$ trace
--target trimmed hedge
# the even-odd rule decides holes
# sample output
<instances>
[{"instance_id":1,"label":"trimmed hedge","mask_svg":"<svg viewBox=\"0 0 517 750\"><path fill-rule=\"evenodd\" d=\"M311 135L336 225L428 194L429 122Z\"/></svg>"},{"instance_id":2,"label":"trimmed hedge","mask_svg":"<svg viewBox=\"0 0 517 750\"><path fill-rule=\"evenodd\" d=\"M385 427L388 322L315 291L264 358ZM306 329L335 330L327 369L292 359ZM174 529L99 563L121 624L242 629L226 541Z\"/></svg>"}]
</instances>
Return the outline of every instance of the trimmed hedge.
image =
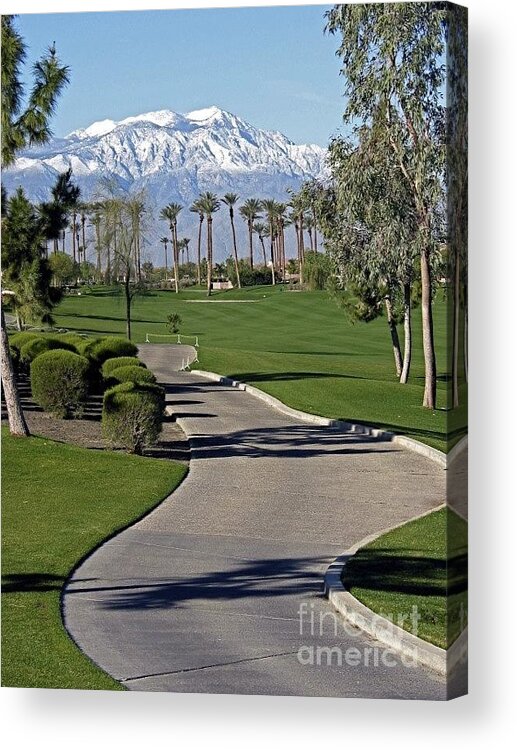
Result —
<instances>
[{"instance_id":1,"label":"trimmed hedge","mask_svg":"<svg viewBox=\"0 0 517 750\"><path fill-rule=\"evenodd\" d=\"M20 352L22 347L26 344L32 341L43 338L40 333L25 331L21 331L10 336L9 337L9 346L12 359L15 366L18 366L20 359Z\"/></svg>"},{"instance_id":2,"label":"trimmed hedge","mask_svg":"<svg viewBox=\"0 0 517 750\"><path fill-rule=\"evenodd\" d=\"M162 428L162 421L165 405L165 390L159 386L152 384L125 382L106 391L103 398L102 427L104 436L112 444L122 446L132 453L141 454L144 448L154 444L157 440Z\"/></svg>"},{"instance_id":3,"label":"trimmed hedge","mask_svg":"<svg viewBox=\"0 0 517 750\"><path fill-rule=\"evenodd\" d=\"M90 338L86 338L76 333L70 333L58 334L54 337L61 341L74 347L77 352L78 353L82 354L85 346L87 346L93 340Z\"/></svg>"},{"instance_id":4,"label":"trimmed hedge","mask_svg":"<svg viewBox=\"0 0 517 750\"><path fill-rule=\"evenodd\" d=\"M149 383L153 384L156 383L156 378L152 372L145 368L130 365L116 368L109 374L109 380L120 383L128 382L141 383Z\"/></svg>"},{"instance_id":5,"label":"trimmed hedge","mask_svg":"<svg viewBox=\"0 0 517 750\"><path fill-rule=\"evenodd\" d=\"M144 368L146 368L146 365L136 357L115 357L107 360L102 364L101 372L104 378L108 378L111 373L116 369L120 367L133 366Z\"/></svg>"},{"instance_id":6,"label":"trimmed hedge","mask_svg":"<svg viewBox=\"0 0 517 750\"><path fill-rule=\"evenodd\" d=\"M88 395L88 378L90 365L87 359L71 351L63 349L55 349L40 354L32 361L30 369L31 387L33 398L43 409L59 417L66 418L78 411Z\"/></svg>"},{"instance_id":7,"label":"trimmed hedge","mask_svg":"<svg viewBox=\"0 0 517 750\"><path fill-rule=\"evenodd\" d=\"M20 360L23 365L28 366L41 354L50 350L59 349L75 352L75 348L70 344L54 337L43 336L29 341L22 346L20 352Z\"/></svg>"},{"instance_id":8,"label":"trimmed hedge","mask_svg":"<svg viewBox=\"0 0 517 750\"><path fill-rule=\"evenodd\" d=\"M136 356L137 352L137 346L127 339L119 337L105 337L92 341L84 350L84 355L88 357L100 367L106 360L117 357L128 356Z\"/></svg>"}]
</instances>

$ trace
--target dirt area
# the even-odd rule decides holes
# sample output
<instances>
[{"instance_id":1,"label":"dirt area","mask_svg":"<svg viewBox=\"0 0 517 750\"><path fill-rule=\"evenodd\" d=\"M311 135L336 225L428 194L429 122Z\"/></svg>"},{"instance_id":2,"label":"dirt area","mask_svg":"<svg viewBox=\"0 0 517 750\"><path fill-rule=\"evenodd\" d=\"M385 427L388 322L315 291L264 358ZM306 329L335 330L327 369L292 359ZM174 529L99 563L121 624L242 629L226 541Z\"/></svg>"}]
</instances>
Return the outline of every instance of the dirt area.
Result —
<instances>
[{"instance_id":1,"label":"dirt area","mask_svg":"<svg viewBox=\"0 0 517 750\"><path fill-rule=\"evenodd\" d=\"M29 429L33 435L41 436L57 441L69 443L91 449L105 449L109 447L102 436L101 421L102 397L98 395L91 396L81 418L71 419L58 419L46 413L32 400L29 381L26 377L20 376L18 386L22 405ZM189 460L189 445L184 433L171 417L165 417L159 442L154 447L144 450L144 455L161 459L176 460L186 464ZM2 424L7 424L7 416L2 404Z\"/></svg>"}]
</instances>

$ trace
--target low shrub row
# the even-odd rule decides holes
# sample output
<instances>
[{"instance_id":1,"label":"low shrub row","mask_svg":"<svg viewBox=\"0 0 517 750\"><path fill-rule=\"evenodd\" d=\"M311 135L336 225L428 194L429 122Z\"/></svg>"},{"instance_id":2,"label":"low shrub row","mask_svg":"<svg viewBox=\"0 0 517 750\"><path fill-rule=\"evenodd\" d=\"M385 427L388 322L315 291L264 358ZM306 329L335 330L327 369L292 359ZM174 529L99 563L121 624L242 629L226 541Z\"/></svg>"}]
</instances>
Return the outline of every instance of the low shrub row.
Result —
<instances>
[{"instance_id":1,"label":"low shrub row","mask_svg":"<svg viewBox=\"0 0 517 750\"><path fill-rule=\"evenodd\" d=\"M156 378L136 356L138 347L126 339L118 337L86 338L74 333L58 334L49 336L34 332L20 332L10 336L10 348L15 365L25 371L30 372L31 389L34 400L46 411L60 418L68 418L80 415L89 394L100 388L105 391L103 399L102 426L104 436L112 445L121 446L134 453L141 453L144 448L155 443L160 433L165 403L165 391L156 384Z\"/></svg>"}]
</instances>

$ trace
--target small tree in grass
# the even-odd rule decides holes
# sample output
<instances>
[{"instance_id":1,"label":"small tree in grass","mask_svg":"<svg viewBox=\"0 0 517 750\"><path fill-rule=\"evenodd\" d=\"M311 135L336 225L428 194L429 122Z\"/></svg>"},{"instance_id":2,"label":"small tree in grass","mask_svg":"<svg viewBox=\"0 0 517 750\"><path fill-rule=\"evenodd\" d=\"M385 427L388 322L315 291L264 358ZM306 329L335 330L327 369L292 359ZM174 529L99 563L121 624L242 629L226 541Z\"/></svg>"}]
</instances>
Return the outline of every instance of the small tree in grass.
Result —
<instances>
[{"instance_id":1,"label":"small tree in grass","mask_svg":"<svg viewBox=\"0 0 517 750\"><path fill-rule=\"evenodd\" d=\"M129 382L125 382L106 391L103 402L102 425L104 436L110 443L123 446L130 452L141 455L144 448L154 444L157 440L162 428L162 421L165 405L165 390L158 385Z\"/></svg>"},{"instance_id":2,"label":"small tree in grass","mask_svg":"<svg viewBox=\"0 0 517 750\"><path fill-rule=\"evenodd\" d=\"M177 313L172 313L167 316L166 326L168 330L173 334L179 333L179 330L182 323L182 317Z\"/></svg>"}]
</instances>

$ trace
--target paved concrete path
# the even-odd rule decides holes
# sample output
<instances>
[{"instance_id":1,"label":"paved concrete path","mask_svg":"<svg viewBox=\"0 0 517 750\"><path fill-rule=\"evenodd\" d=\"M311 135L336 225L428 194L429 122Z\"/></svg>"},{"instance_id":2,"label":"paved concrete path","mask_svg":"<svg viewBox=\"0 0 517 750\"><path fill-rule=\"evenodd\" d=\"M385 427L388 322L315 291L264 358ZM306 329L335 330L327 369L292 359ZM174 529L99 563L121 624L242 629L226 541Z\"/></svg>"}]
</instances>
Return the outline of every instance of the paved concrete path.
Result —
<instances>
[{"instance_id":1,"label":"paved concrete path","mask_svg":"<svg viewBox=\"0 0 517 750\"><path fill-rule=\"evenodd\" d=\"M64 594L65 625L79 646L100 666L132 690L195 692L444 699L445 681L422 668L404 666L390 654L382 661L383 646L355 631L349 634L322 595L323 575L329 563L344 550L367 535L406 520L445 501L445 472L427 459L378 440L311 426L281 414L245 392L225 387L187 373L172 372L167 346L141 346L141 355L167 389L169 400L193 447L189 474L181 486L148 517L102 546L75 573ZM333 651L333 665L326 665L328 652L320 652L321 665L300 663L299 654L308 662L318 647L339 648L344 662L338 667L338 651ZM300 605L306 609L300 633Z\"/></svg>"}]
</instances>

